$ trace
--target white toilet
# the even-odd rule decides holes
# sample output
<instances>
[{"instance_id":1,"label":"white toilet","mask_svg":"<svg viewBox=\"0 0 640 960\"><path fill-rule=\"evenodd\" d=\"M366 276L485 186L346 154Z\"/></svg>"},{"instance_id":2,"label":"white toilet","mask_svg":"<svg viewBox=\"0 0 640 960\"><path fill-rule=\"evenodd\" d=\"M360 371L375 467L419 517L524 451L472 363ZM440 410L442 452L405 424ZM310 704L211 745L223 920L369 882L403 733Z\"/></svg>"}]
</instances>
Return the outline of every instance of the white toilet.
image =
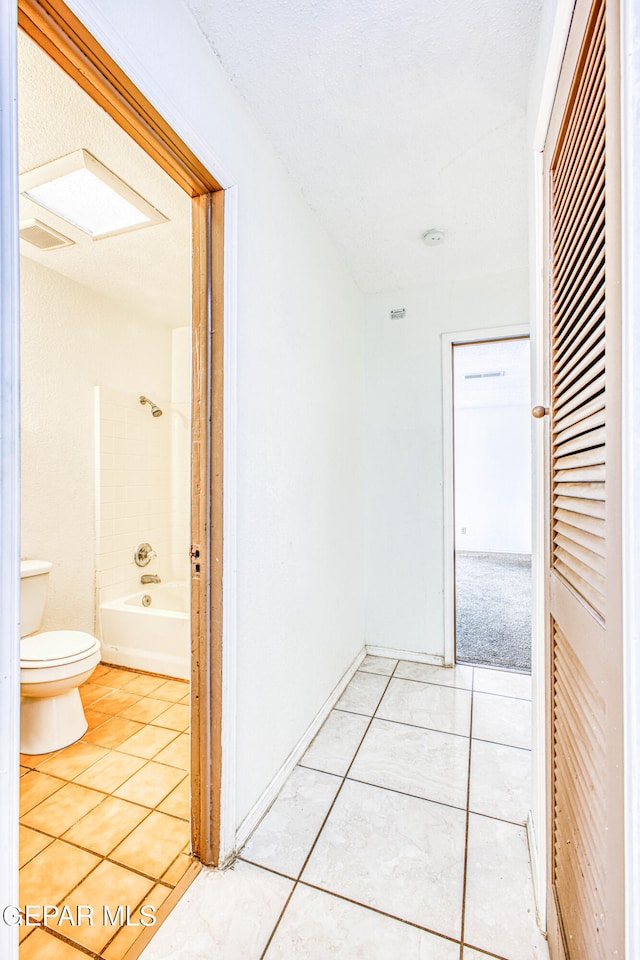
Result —
<instances>
[{"instance_id":1,"label":"white toilet","mask_svg":"<svg viewBox=\"0 0 640 960\"><path fill-rule=\"evenodd\" d=\"M52 565L49 561L27 560L21 562L21 736L20 740L21 752L29 755L49 753L62 748L80 739L88 728L78 688L89 677L100 660L100 642L90 634L79 631L62 630L36 633L42 621L47 597L49 576Z\"/></svg>"}]
</instances>

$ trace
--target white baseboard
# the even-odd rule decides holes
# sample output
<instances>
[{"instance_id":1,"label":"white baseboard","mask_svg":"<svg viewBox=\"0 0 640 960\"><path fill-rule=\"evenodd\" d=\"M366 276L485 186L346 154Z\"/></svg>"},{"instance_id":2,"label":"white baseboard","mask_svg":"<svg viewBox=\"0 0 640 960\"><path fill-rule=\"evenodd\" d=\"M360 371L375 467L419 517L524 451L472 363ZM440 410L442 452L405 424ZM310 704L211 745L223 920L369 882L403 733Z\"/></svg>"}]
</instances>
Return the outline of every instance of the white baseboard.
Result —
<instances>
[{"instance_id":1,"label":"white baseboard","mask_svg":"<svg viewBox=\"0 0 640 960\"><path fill-rule=\"evenodd\" d=\"M421 663L438 666L444 666L444 656L433 655L373 645L366 645L366 653L370 655Z\"/></svg>"},{"instance_id":2,"label":"white baseboard","mask_svg":"<svg viewBox=\"0 0 640 960\"><path fill-rule=\"evenodd\" d=\"M545 926L542 919L545 915L544 904L540 903L539 874L539 862L537 841L533 821L532 812L529 811L526 822L526 830L531 867L531 871L537 923L540 929L545 933Z\"/></svg>"},{"instance_id":3,"label":"white baseboard","mask_svg":"<svg viewBox=\"0 0 640 960\"><path fill-rule=\"evenodd\" d=\"M365 657L364 647L357 655L348 669L331 693L262 794L237 828L236 837L236 851L240 851L274 802L284 783L305 752L333 708Z\"/></svg>"}]
</instances>

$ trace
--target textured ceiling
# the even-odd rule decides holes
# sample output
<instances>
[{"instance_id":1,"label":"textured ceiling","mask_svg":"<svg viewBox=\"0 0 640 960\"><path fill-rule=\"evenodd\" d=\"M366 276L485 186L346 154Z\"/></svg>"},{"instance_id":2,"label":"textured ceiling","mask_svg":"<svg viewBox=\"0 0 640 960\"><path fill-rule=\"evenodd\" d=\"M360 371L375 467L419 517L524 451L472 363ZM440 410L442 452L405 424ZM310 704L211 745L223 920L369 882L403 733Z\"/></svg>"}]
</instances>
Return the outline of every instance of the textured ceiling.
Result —
<instances>
[{"instance_id":1,"label":"textured ceiling","mask_svg":"<svg viewBox=\"0 0 640 960\"><path fill-rule=\"evenodd\" d=\"M217 0L183 0L311 206L343 253L355 279L365 293L521 267L526 259L526 188L524 120L529 72L537 34L541 3L535 0ZM422 232L436 226L447 233L443 247L427 248L421 241Z\"/></svg>"},{"instance_id":2,"label":"textured ceiling","mask_svg":"<svg viewBox=\"0 0 640 960\"><path fill-rule=\"evenodd\" d=\"M19 41L19 171L24 172L84 147L169 218L169 222L97 241L25 198L20 197L20 219L35 217L77 242L74 246L43 252L21 240L21 253L112 300L137 317L156 320L170 326L183 326L191 321L191 203L187 195L32 41L20 32Z\"/></svg>"}]
</instances>

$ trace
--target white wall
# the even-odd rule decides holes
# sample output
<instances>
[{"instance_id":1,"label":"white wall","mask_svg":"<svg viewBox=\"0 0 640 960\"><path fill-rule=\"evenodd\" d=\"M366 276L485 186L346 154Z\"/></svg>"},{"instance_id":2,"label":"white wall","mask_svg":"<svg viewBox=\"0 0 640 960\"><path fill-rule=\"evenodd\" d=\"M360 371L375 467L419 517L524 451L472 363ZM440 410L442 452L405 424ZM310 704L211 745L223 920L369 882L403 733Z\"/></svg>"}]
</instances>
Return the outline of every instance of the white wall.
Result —
<instances>
[{"instance_id":1,"label":"white wall","mask_svg":"<svg viewBox=\"0 0 640 960\"><path fill-rule=\"evenodd\" d=\"M456 412L455 429L455 542L456 550L497 553L531 554L530 451L530 404L510 407L467 408Z\"/></svg>"},{"instance_id":2,"label":"white wall","mask_svg":"<svg viewBox=\"0 0 640 960\"><path fill-rule=\"evenodd\" d=\"M528 338L456 344L453 348L453 408L455 515L455 550L466 551L531 554L531 435L529 349Z\"/></svg>"},{"instance_id":3,"label":"white wall","mask_svg":"<svg viewBox=\"0 0 640 960\"><path fill-rule=\"evenodd\" d=\"M528 316L528 280L525 260L521 271L469 279L422 289L366 297L366 564L366 643L438 656L444 656L443 557L443 459L442 378L440 334L527 323ZM406 316L400 320L390 320L390 309L406 307Z\"/></svg>"},{"instance_id":4,"label":"white wall","mask_svg":"<svg viewBox=\"0 0 640 960\"><path fill-rule=\"evenodd\" d=\"M151 17L148 5L116 0L74 0L70 5L215 175L238 186L238 444L237 607L238 611L237 688L237 812L239 821L253 805L363 643L363 430L362 299L338 256L186 10L177 0L156 0Z\"/></svg>"},{"instance_id":5,"label":"white wall","mask_svg":"<svg viewBox=\"0 0 640 960\"><path fill-rule=\"evenodd\" d=\"M54 563L43 629L79 629L91 632L95 629L94 616L96 539L95 532L95 384L117 389L128 388L132 396L147 392L159 402L171 392L171 331L164 327L127 316L107 300L68 279L23 257L21 264L22 465L22 557L47 559ZM137 543L123 542L118 549L131 554ZM157 425L148 412L150 427Z\"/></svg>"}]
</instances>

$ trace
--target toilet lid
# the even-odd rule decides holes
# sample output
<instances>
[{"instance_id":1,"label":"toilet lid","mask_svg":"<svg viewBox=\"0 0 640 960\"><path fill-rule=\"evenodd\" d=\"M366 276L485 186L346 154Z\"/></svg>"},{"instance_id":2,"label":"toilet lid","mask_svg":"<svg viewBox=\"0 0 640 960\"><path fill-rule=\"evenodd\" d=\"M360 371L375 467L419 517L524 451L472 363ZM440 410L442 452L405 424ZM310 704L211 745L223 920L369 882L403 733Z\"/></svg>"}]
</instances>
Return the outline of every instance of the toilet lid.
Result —
<instances>
[{"instance_id":1,"label":"toilet lid","mask_svg":"<svg viewBox=\"0 0 640 960\"><path fill-rule=\"evenodd\" d=\"M21 662L26 666L45 663L52 664L61 660L68 660L78 657L90 651L97 643L96 638L86 632L61 630L45 632L26 637L21 640Z\"/></svg>"}]
</instances>

